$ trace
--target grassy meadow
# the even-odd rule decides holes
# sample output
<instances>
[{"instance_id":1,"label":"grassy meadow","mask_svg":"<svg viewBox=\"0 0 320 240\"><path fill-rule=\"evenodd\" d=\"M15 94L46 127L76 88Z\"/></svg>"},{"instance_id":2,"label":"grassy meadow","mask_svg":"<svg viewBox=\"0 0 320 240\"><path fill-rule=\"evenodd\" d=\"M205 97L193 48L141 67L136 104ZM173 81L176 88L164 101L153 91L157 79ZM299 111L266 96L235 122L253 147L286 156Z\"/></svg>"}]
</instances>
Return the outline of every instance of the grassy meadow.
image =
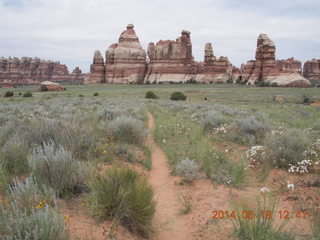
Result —
<instances>
[{"instance_id":1,"label":"grassy meadow","mask_svg":"<svg viewBox=\"0 0 320 240\"><path fill-rule=\"evenodd\" d=\"M320 238L320 88L290 88L243 86L226 84L115 85L99 84L95 85L66 85L66 91L52 92L38 92L38 86L25 86L9 89L0 87L0 239L39 239L43 240L76 239L114 239L121 231L126 233L126 239L153 239L158 229L157 223L154 219L157 204L155 190L148 180L152 164L152 149L148 143L148 111L155 118L155 126L151 134L168 158L170 174L179 177L179 187L189 191L189 196L180 198L184 208L183 217L196 215L201 201L192 195L198 185L210 183L210 191L225 189L229 205L244 210L241 201L252 200L255 209L260 212L265 208L277 210L278 206L285 206L293 211L308 211L308 216L297 228L293 219L280 224L274 219L251 220L239 218L234 221L228 219L221 224L230 227L228 236L220 239L258 240L299 239L315 240ZM62 207L71 202L80 202L78 211L85 215L90 223L90 232L86 237L74 235L75 222L80 221L78 214L71 222L65 212L70 211ZM208 224L195 225L202 234L199 239L215 239L215 221L208 220ZM186 101L172 101L169 96L177 90L187 96ZM159 99L145 99L146 91L152 91ZM267 197L278 203L267 207ZM232 194L237 194L237 201L230 201ZM13 96L5 97L6 91L13 91ZM98 232L103 229L100 237L95 235L93 228ZM23 94L31 92L31 97Z\"/></svg>"}]
</instances>

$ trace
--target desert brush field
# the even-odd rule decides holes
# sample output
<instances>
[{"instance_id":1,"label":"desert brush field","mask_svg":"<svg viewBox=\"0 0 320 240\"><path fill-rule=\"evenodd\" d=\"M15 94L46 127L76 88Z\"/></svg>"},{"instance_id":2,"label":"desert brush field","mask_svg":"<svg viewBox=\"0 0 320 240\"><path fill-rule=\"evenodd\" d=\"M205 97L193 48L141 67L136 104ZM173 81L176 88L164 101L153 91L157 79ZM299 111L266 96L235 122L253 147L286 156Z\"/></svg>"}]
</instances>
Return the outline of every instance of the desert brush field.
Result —
<instances>
[{"instance_id":1,"label":"desert brush field","mask_svg":"<svg viewBox=\"0 0 320 240\"><path fill-rule=\"evenodd\" d=\"M180 240L294 240L320 240L320 88L299 89L274 87L262 87L220 84L197 84L121 85L96 84L92 85L65 85L66 91L54 92L37 92L38 86L25 86L9 89L0 87L0 239L79 240L129 239Z\"/></svg>"}]
</instances>

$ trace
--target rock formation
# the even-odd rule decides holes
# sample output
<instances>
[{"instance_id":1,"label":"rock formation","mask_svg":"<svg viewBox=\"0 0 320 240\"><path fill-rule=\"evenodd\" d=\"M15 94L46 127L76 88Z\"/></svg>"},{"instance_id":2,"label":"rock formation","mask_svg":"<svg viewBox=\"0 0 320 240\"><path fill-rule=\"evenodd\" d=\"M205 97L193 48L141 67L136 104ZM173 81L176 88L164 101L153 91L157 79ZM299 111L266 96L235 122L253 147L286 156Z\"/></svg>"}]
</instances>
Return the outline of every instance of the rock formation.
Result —
<instances>
[{"instance_id":1,"label":"rock formation","mask_svg":"<svg viewBox=\"0 0 320 240\"><path fill-rule=\"evenodd\" d=\"M99 50L97 50L94 52L93 63L90 67L90 74L89 78L85 78L85 82L86 84L93 83L105 83L105 69L104 60Z\"/></svg>"},{"instance_id":2,"label":"rock formation","mask_svg":"<svg viewBox=\"0 0 320 240\"><path fill-rule=\"evenodd\" d=\"M257 41L256 60L248 61L246 65L242 67L242 80L247 81L251 84L255 84L260 82L264 82L275 83L280 86L295 87L310 87L310 82L301 75L301 62L296 60L292 58L285 60L276 61L275 58L276 47L272 40L268 38L267 34L260 34Z\"/></svg>"},{"instance_id":3,"label":"rock formation","mask_svg":"<svg viewBox=\"0 0 320 240\"><path fill-rule=\"evenodd\" d=\"M313 59L306 62L305 63L303 69L303 76L311 82L311 83L319 85L320 83L320 59Z\"/></svg>"},{"instance_id":4,"label":"rock formation","mask_svg":"<svg viewBox=\"0 0 320 240\"><path fill-rule=\"evenodd\" d=\"M105 76L104 81L107 83L143 83L145 75L146 69L146 52L142 47L136 34L134 30L134 26L132 24L128 24L126 30L121 33L119 40L117 44L113 44L107 49L106 53Z\"/></svg>"},{"instance_id":5,"label":"rock formation","mask_svg":"<svg viewBox=\"0 0 320 240\"><path fill-rule=\"evenodd\" d=\"M206 43L204 53L205 51L204 62L199 64L198 65L196 80L197 82L208 83L224 83L228 82L233 83L239 78L240 74L240 70L232 65L229 61L227 57L221 57L218 59L214 56L212 47L211 43Z\"/></svg>"},{"instance_id":6,"label":"rock formation","mask_svg":"<svg viewBox=\"0 0 320 240\"><path fill-rule=\"evenodd\" d=\"M22 57L21 59L17 58L0 58L0 85L5 86L12 85L10 86L18 85L35 84L39 84L43 81L50 81L48 80L59 82L78 83L78 84L83 82L83 77L80 73L75 79L75 75L69 74L68 68L64 65L59 62L48 61L42 60L38 58L34 58Z\"/></svg>"},{"instance_id":7,"label":"rock formation","mask_svg":"<svg viewBox=\"0 0 320 240\"><path fill-rule=\"evenodd\" d=\"M59 91L66 90L58 83L57 83L49 81L45 81L41 83L39 90L42 91Z\"/></svg>"},{"instance_id":8,"label":"rock formation","mask_svg":"<svg viewBox=\"0 0 320 240\"><path fill-rule=\"evenodd\" d=\"M147 52L150 60L148 67L147 73L145 79L145 83L173 82L181 82L194 81L196 76L197 71L195 63L192 54L192 45L189 31L182 30L181 37L177 38L176 41L168 40L163 41L163 40L158 41L156 45L153 43L149 43Z\"/></svg>"}]
</instances>

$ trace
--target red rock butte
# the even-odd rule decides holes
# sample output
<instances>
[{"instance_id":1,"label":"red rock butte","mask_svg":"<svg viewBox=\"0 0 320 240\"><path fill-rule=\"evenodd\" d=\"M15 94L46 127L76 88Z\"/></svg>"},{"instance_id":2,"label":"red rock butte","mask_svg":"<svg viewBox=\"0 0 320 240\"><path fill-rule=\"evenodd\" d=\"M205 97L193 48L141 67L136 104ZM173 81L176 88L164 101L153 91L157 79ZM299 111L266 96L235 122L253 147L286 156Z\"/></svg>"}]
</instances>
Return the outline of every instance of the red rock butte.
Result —
<instances>
[{"instance_id":1,"label":"red rock butte","mask_svg":"<svg viewBox=\"0 0 320 240\"><path fill-rule=\"evenodd\" d=\"M48 61L37 58L22 57L21 59L17 58L5 58L1 57L0 60L0 86L5 87L11 87L17 85L39 84L44 81L62 82L74 84L79 84L83 83L86 75L82 73L80 69L77 66L70 74L67 67L67 66L58 62Z\"/></svg>"},{"instance_id":2,"label":"red rock butte","mask_svg":"<svg viewBox=\"0 0 320 240\"><path fill-rule=\"evenodd\" d=\"M129 24L126 30L122 32L117 43L111 45L107 50L105 56L105 63L100 52L96 51L94 55L93 63L91 69L90 77L85 80L85 83L123 83L127 84L152 83L184 83L188 82L211 83L226 83L245 82L248 84L256 84L260 82L267 82L271 84L276 84L280 86L295 87L307 87L311 86L310 80L314 83L320 83L319 60L306 61L303 72L301 66L301 62L292 58L285 60L276 60L275 54L276 50L274 42L265 34L260 34L257 40L256 59L249 61L239 69L231 64L227 57L221 57L217 58L214 54L211 43L206 44L204 50L204 62L198 62L194 61L192 51L191 32L182 29L181 36L175 40L161 40L156 43L150 42L147 49L147 54L141 45L135 32L133 24Z\"/></svg>"}]
</instances>

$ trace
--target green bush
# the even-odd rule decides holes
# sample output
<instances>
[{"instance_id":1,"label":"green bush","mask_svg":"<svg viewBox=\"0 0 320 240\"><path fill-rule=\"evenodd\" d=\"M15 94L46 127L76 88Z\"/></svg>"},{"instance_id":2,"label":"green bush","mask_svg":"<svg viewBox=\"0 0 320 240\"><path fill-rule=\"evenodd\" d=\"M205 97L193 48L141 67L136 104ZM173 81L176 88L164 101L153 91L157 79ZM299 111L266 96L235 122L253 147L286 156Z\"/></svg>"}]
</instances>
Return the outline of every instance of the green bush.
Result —
<instances>
[{"instance_id":1,"label":"green bush","mask_svg":"<svg viewBox=\"0 0 320 240\"><path fill-rule=\"evenodd\" d=\"M258 202L257 208L254 212L254 216L252 219L250 214L247 210L251 208L247 206L242 206L237 212L238 217L236 219L234 223L234 228L236 234L240 240L295 240L294 236L284 231L287 223L284 219L282 224L277 224L277 227L274 227L274 218L268 218L266 214L266 210L268 210L275 214L276 210L275 203L269 201L265 198L262 202Z\"/></svg>"},{"instance_id":2,"label":"green bush","mask_svg":"<svg viewBox=\"0 0 320 240\"><path fill-rule=\"evenodd\" d=\"M65 149L63 146L57 145L52 141L48 143L43 143L43 146L35 148L31 157L29 157L28 162L34 176L43 183L51 187L56 190L59 196L64 197L68 197L74 194L80 193L84 188L84 181L86 172L82 164L78 161L74 159L70 151Z\"/></svg>"},{"instance_id":3,"label":"green bush","mask_svg":"<svg viewBox=\"0 0 320 240\"><path fill-rule=\"evenodd\" d=\"M43 240L64 240L68 239L68 237L65 230L63 218L55 211L47 205L42 208L37 209L35 208L31 210L31 213L22 208L19 208L15 201L11 205L6 208L1 204L0 207L0 233L1 239L10 240L36 240L34 239Z\"/></svg>"},{"instance_id":4,"label":"green bush","mask_svg":"<svg viewBox=\"0 0 320 240\"><path fill-rule=\"evenodd\" d=\"M283 134L275 135L268 139L265 144L268 158L267 158L274 167L284 168L288 169L289 164L295 165L303 159L303 152L308 149L309 143L308 137L306 135L302 130L296 129L290 129Z\"/></svg>"},{"instance_id":5,"label":"green bush","mask_svg":"<svg viewBox=\"0 0 320 240\"><path fill-rule=\"evenodd\" d=\"M33 96L31 92L25 92L23 95L23 97L32 97Z\"/></svg>"},{"instance_id":6,"label":"green bush","mask_svg":"<svg viewBox=\"0 0 320 240\"><path fill-rule=\"evenodd\" d=\"M142 144L144 141L146 137L146 132L142 122L132 117L120 116L115 119L111 122L109 123L108 128L108 129L116 141L123 142L131 144Z\"/></svg>"},{"instance_id":7,"label":"green bush","mask_svg":"<svg viewBox=\"0 0 320 240\"><path fill-rule=\"evenodd\" d=\"M159 99L159 98L154 92L150 91L148 91L147 93L146 91L145 98L152 99Z\"/></svg>"},{"instance_id":8,"label":"green bush","mask_svg":"<svg viewBox=\"0 0 320 240\"><path fill-rule=\"evenodd\" d=\"M5 97L10 97L14 96L14 93L12 91L9 91L5 92L4 98Z\"/></svg>"},{"instance_id":9,"label":"green bush","mask_svg":"<svg viewBox=\"0 0 320 240\"><path fill-rule=\"evenodd\" d=\"M139 175L135 170L128 168L110 167L103 175L97 174L92 177L91 186L92 193L91 194L90 204L95 215L103 220L109 218L113 219L115 222L119 222L129 229L145 237L149 237L153 230L152 223L155 211L156 204L153 198L154 192L147 179Z\"/></svg>"},{"instance_id":10,"label":"green bush","mask_svg":"<svg viewBox=\"0 0 320 240\"><path fill-rule=\"evenodd\" d=\"M178 101L185 101L187 99L186 95L185 95L181 92L173 92L170 97L171 100Z\"/></svg>"},{"instance_id":11,"label":"green bush","mask_svg":"<svg viewBox=\"0 0 320 240\"><path fill-rule=\"evenodd\" d=\"M18 176L22 174L24 174L28 172L28 165L27 158L29 153L29 149L26 143L25 143L21 141L8 141L2 148L0 151L0 162L2 166L2 168L4 172L7 176Z\"/></svg>"},{"instance_id":12,"label":"green bush","mask_svg":"<svg viewBox=\"0 0 320 240\"><path fill-rule=\"evenodd\" d=\"M96 92L92 95L95 96L99 96L99 93Z\"/></svg>"}]
</instances>

